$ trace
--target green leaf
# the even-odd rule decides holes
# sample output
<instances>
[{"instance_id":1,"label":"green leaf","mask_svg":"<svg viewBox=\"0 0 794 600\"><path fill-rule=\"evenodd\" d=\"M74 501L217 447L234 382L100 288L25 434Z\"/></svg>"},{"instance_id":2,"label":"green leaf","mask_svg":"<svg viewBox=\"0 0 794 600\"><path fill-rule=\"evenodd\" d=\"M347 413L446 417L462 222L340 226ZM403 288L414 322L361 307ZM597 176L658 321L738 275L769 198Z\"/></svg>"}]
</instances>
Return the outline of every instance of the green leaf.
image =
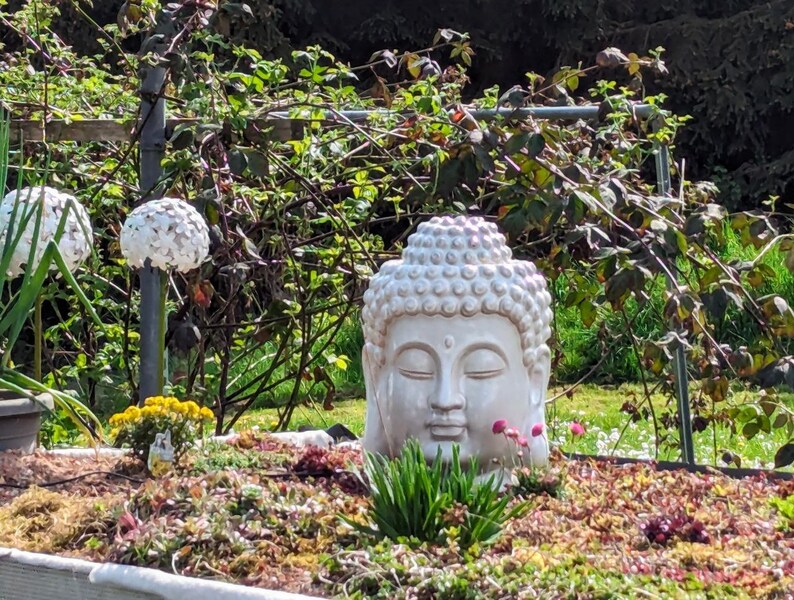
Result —
<instances>
[{"instance_id":1,"label":"green leaf","mask_svg":"<svg viewBox=\"0 0 794 600\"><path fill-rule=\"evenodd\" d=\"M583 324L588 328L592 326L595 321L597 317L597 307L593 302L589 301L585 301L580 304L580 312Z\"/></svg>"},{"instance_id":2,"label":"green leaf","mask_svg":"<svg viewBox=\"0 0 794 600\"><path fill-rule=\"evenodd\" d=\"M789 421L789 417L787 413L782 412L778 414L773 423L773 428L778 429L785 427Z\"/></svg>"},{"instance_id":3,"label":"green leaf","mask_svg":"<svg viewBox=\"0 0 794 600\"><path fill-rule=\"evenodd\" d=\"M269 165L267 157L264 153L253 150L253 151L246 151L247 167L249 172L256 177L262 179L266 178L269 174Z\"/></svg>"},{"instance_id":4,"label":"green leaf","mask_svg":"<svg viewBox=\"0 0 794 600\"><path fill-rule=\"evenodd\" d=\"M756 436L759 432L761 428L758 421L752 421L747 423L746 423L742 429L742 435L749 440Z\"/></svg>"},{"instance_id":5,"label":"green leaf","mask_svg":"<svg viewBox=\"0 0 794 600\"><path fill-rule=\"evenodd\" d=\"M546 143L545 139L542 134L536 133L529 137L527 145L528 152L530 157L534 158L540 155L545 147Z\"/></svg>"},{"instance_id":6,"label":"green leaf","mask_svg":"<svg viewBox=\"0 0 794 600\"><path fill-rule=\"evenodd\" d=\"M80 287L74 276L68 268L57 246L54 246L53 258L59 269L59 272L66 281L96 326L102 331L105 329L105 325L95 310L93 305Z\"/></svg>"},{"instance_id":7,"label":"green leaf","mask_svg":"<svg viewBox=\"0 0 794 600\"><path fill-rule=\"evenodd\" d=\"M246 153L236 148L229 151L228 155L229 167L232 173L239 176L243 174L248 164Z\"/></svg>"},{"instance_id":8,"label":"green leaf","mask_svg":"<svg viewBox=\"0 0 794 600\"><path fill-rule=\"evenodd\" d=\"M173 134L170 139L170 142L174 150L181 150L192 146L194 142L195 136L193 129L188 124L180 124L175 129Z\"/></svg>"},{"instance_id":9,"label":"green leaf","mask_svg":"<svg viewBox=\"0 0 794 600\"><path fill-rule=\"evenodd\" d=\"M769 417L773 414L776 409L777 405L775 403L768 400L762 400L759 404L765 415Z\"/></svg>"},{"instance_id":10,"label":"green leaf","mask_svg":"<svg viewBox=\"0 0 794 600\"><path fill-rule=\"evenodd\" d=\"M210 198L205 204L204 209L204 213L210 226L216 226L220 221L220 212L222 208L219 198Z\"/></svg>"},{"instance_id":11,"label":"green leaf","mask_svg":"<svg viewBox=\"0 0 794 600\"><path fill-rule=\"evenodd\" d=\"M777 469L782 468L794 463L794 443L789 442L780 447L776 453L774 459L774 468Z\"/></svg>"},{"instance_id":12,"label":"green leaf","mask_svg":"<svg viewBox=\"0 0 794 600\"><path fill-rule=\"evenodd\" d=\"M505 152L510 155L520 152L526 145L529 140L529 134L524 132L512 135L507 141L504 146Z\"/></svg>"}]
</instances>

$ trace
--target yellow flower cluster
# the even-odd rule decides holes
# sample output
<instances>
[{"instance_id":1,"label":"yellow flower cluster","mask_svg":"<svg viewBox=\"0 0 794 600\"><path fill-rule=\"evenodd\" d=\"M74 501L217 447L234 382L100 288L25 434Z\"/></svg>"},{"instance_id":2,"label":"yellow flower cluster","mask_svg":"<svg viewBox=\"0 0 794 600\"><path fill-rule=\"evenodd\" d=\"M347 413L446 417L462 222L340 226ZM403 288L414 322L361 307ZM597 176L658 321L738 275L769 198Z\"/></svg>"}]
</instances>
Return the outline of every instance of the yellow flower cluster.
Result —
<instances>
[{"instance_id":1,"label":"yellow flower cluster","mask_svg":"<svg viewBox=\"0 0 794 600\"><path fill-rule=\"evenodd\" d=\"M181 418L198 421L215 419L213 413L208 407L199 407L197 403L193 401L181 402L173 397L156 396L147 398L144 403L144 407L131 406L121 413L114 414L109 420L111 427L118 428L137 423L143 420L161 417Z\"/></svg>"}]
</instances>

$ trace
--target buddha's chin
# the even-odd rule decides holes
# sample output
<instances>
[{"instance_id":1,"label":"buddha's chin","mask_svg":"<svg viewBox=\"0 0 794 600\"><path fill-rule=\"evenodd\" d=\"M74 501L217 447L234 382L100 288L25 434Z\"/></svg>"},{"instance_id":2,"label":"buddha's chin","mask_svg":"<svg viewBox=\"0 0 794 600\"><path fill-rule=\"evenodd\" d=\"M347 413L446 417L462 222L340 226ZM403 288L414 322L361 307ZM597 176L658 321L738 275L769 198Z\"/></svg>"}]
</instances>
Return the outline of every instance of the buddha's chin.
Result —
<instances>
[{"instance_id":1,"label":"buddha's chin","mask_svg":"<svg viewBox=\"0 0 794 600\"><path fill-rule=\"evenodd\" d=\"M462 434L452 439L448 437L436 437L430 431L423 446L423 451L428 462L433 462L437 456L440 449L443 462L449 462L452 458L453 454L452 450L454 446L459 446L459 456L462 462L467 462L470 457L470 449L468 441L468 437L464 428Z\"/></svg>"}]
</instances>

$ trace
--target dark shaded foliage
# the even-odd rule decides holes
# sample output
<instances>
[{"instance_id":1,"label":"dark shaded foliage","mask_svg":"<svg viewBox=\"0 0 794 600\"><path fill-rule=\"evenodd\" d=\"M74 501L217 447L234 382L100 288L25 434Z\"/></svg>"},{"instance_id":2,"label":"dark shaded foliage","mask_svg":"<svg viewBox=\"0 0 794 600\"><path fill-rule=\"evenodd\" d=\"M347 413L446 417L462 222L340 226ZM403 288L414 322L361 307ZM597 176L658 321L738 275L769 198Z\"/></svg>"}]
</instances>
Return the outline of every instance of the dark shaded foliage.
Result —
<instances>
[{"instance_id":1,"label":"dark shaded foliage","mask_svg":"<svg viewBox=\"0 0 794 600\"><path fill-rule=\"evenodd\" d=\"M794 4L789 0L679 0L663 3L633 1L604 3L591 0L525 0L458 3L447 0L431 3L414 0L384 0L375 7L365 0L249 0L253 18L232 14L228 26L230 37L270 55L288 56L291 49L317 43L352 64L362 64L372 52L387 47L418 48L427 43L440 26L469 32L478 57L470 73L472 95L495 83L505 87L522 82L526 71L548 72L563 64L590 63L596 52L609 45L642 54L649 48L665 46L670 75L647 83L650 93L668 93L673 111L695 117L679 141L678 156L686 158L692 178L710 177L719 183L722 201L731 209L754 207L770 195L779 195L790 202L794 195L794 142L790 133L794 128ZM92 28L66 1L61 3L64 17L53 29L82 52L99 51ZM114 23L122 0L105 0L85 9L100 24ZM0 40L14 46L18 41L0 33ZM11 11L24 0L11 0Z\"/></svg>"}]
</instances>

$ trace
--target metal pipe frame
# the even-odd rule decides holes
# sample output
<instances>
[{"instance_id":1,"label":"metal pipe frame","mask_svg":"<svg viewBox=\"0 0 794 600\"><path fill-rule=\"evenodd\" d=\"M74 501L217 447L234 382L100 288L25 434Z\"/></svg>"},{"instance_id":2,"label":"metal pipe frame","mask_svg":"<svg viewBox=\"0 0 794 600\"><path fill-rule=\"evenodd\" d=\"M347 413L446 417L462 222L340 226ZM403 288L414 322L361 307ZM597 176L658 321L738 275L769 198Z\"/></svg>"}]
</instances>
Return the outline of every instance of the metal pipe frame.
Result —
<instances>
[{"instance_id":1,"label":"metal pipe frame","mask_svg":"<svg viewBox=\"0 0 794 600\"><path fill-rule=\"evenodd\" d=\"M476 120L488 121L500 117L520 120L530 118L546 120L565 120L592 119L597 118L601 109L600 105L587 105L585 106L539 106L512 108L478 109L469 110L468 113ZM375 115L390 116L398 113L385 109L375 109L371 110L357 110L323 111L323 119L331 121L364 121ZM648 104L638 104L633 106L633 111L638 119L647 119L658 112L658 107ZM269 119L297 120L287 111L274 111L266 114ZM414 113L400 113L406 118L412 117Z\"/></svg>"},{"instance_id":2,"label":"metal pipe frame","mask_svg":"<svg viewBox=\"0 0 794 600\"><path fill-rule=\"evenodd\" d=\"M139 272L141 297L140 306L140 359L139 402L143 402L146 398L161 395L164 383L164 325L165 319L162 295L166 282L164 273L150 265L149 261ZM166 80L165 68L149 67L140 85L142 123L140 139L140 162L139 185L143 202L161 197L162 191L159 185L162 174L161 163L165 153L166 135L166 104L161 94Z\"/></svg>"},{"instance_id":3,"label":"metal pipe frame","mask_svg":"<svg viewBox=\"0 0 794 600\"><path fill-rule=\"evenodd\" d=\"M602 108L599 104L582 106L537 106L513 108L474 109L468 112L475 120L488 121L500 117L519 120L531 118L546 120L588 120L597 118ZM150 356L153 346L154 323L160 321L153 312L150 300L156 288L155 279L158 275L154 273L142 273L142 305L141 309L142 329L141 381L142 397L146 397L143 392L145 378L158 384L144 388L154 396L162 392L162 361L158 367L153 366ZM688 392L688 381L684 349L680 346L674 353L674 374L679 415L682 461L688 464L695 464ZM362 110L323 111L323 120L339 123L365 121L376 115L390 116L396 113L386 109ZM669 162L669 152L667 146L659 146L655 158L658 190L661 195L669 195L671 186ZM659 109L656 105L638 104L631 107L637 119L647 119L658 113ZM159 161L162 157L162 147L149 149L152 163L156 155L157 167L152 164L146 169L151 177L156 172L159 179L160 173ZM274 111L267 114L268 119L279 120L296 120L286 111ZM164 101L159 101L163 111L162 118L158 112L155 127L165 133ZM160 379L155 379L153 372L154 368L159 368ZM152 325L149 332L144 326L144 319ZM144 277L148 277L145 295L143 289ZM143 184L143 151L142 147L142 188ZM403 113L404 118L409 118L412 113ZM147 349L146 361L144 355L144 345ZM147 335L146 345L144 341L144 331ZM144 308L144 297L148 301ZM674 282L667 282L671 287Z\"/></svg>"},{"instance_id":4,"label":"metal pipe frame","mask_svg":"<svg viewBox=\"0 0 794 600\"><path fill-rule=\"evenodd\" d=\"M680 344L673 353L673 362L674 382L676 393L679 422L680 445L682 462L691 465L695 464L695 458L693 436L688 389L688 377L685 350ZM660 195L669 196L671 192L671 182L669 148L665 145L661 145L656 149L655 160L657 179L657 189ZM676 281L668 279L667 284L668 289L674 289ZM670 273L675 277L675 265L671 265Z\"/></svg>"}]
</instances>

